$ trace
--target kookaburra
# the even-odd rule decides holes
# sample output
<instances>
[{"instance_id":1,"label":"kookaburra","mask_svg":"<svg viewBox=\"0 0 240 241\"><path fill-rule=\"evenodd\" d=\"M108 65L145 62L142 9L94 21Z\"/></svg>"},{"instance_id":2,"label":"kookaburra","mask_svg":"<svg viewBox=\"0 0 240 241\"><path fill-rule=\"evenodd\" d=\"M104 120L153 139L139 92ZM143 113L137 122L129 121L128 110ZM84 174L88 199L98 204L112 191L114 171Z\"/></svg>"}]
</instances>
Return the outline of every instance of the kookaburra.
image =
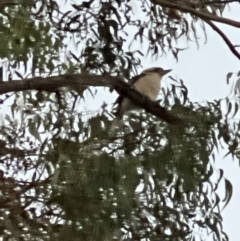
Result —
<instances>
[{"instance_id":1,"label":"kookaburra","mask_svg":"<svg viewBox=\"0 0 240 241\"><path fill-rule=\"evenodd\" d=\"M134 77L129 81L129 84L133 86L136 90L145 95L149 97L151 101L156 101L160 91L161 87L161 83L162 77L171 71L171 69L165 70L161 68L157 67L153 67L155 68L150 68L143 71L141 74ZM119 96L115 102L115 104L118 104L117 109L115 113L116 118L113 121L109 131L111 133L113 133L115 129L118 125L120 120L122 119L123 115L130 111L137 110L140 108L136 106L131 102L131 100L122 96Z\"/></svg>"}]
</instances>

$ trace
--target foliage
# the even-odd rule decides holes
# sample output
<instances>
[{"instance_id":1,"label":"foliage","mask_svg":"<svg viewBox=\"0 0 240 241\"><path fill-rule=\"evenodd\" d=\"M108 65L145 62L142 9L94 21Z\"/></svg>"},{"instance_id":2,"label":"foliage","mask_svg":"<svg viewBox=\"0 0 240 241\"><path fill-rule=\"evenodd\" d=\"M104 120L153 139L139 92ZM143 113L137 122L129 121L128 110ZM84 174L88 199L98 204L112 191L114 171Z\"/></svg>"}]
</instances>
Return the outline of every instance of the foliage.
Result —
<instances>
[{"instance_id":1,"label":"foliage","mask_svg":"<svg viewBox=\"0 0 240 241\"><path fill-rule=\"evenodd\" d=\"M97 115L86 118L78 108L87 87L80 87L76 90L58 90L54 93L26 91L15 94L10 115L3 116L1 120L0 154L2 167L1 180L1 225L0 234L3 240L169 240L205 240L206 234L214 240L228 240L228 236L223 232L221 210L228 203L232 195L232 184L224 178L223 170L216 170L213 165L216 150L224 145L228 148L228 153L239 159L239 120L230 119L238 115L239 102L231 99L208 102L204 104L194 103L188 98L188 90L183 81L172 78L171 85L163 90L160 104L177 116L187 120L182 126L172 126L144 113L132 116L128 121L129 125L120 130L114 138L109 138L108 131L110 123L107 110L103 107ZM84 1L80 4L71 2L71 10L64 12L54 0L36 1L19 5L7 6L2 10L2 32L8 38L3 38L0 52L1 58L7 58L9 65L8 74L15 74L20 78L27 74L42 76L54 74L85 72L116 75L128 78L140 68L142 58L147 54L157 58L162 54L170 52L177 60L179 51L184 49L178 47L177 41L181 38L198 41L196 25L204 19L193 13L190 20L181 9L164 7L156 1L149 2L145 1ZM186 6L199 12L220 16L228 1L174 1L179 6ZM134 46L137 42L148 46L147 53L143 53ZM225 196L222 201L217 189L222 182L225 186ZM66 42L72 39L76 47L74 51L68 49ZM139 4L142 12L136 15L134 8ZM222 103L227 103L228 109L226 114L222 109ZM22 74L21 62L25 68Z\"/></svg>"}]
</instances>

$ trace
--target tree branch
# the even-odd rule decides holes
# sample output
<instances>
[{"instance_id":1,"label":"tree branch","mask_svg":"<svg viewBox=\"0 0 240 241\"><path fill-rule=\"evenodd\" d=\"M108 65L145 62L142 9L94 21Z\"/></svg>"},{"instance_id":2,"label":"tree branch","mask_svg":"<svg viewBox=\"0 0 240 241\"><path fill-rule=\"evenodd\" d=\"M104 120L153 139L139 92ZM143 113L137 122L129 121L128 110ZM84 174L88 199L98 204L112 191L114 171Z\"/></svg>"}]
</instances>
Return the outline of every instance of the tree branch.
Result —
<instances>
[{"instance_id":1,"label":"tree branch","mask_svg":"<svg viewBox=\"0 0 240 241\"><path fill-rule=\"evenodd\" d=\"M240 28L240 22L235 21L227 18L221 17L205 12L199 11L190 7L185 6L182 4L180 5L175 3L171 1L161 0L151 0L152 3L157 5L161 5L162 7L166 7L175 9L179 10L183 12L192 14L202 19L206 19L221 23L229 25L235 27Z\"/></svg>"},{"instance_id":2,"label":"tree branch","mask_svg":"<svg viewBox=\"0 0 240 241\"><path fill-rule=\"evenodd\" d=\"M199 5L202 4L200 5L207 4L211 4L209 5L214 4L222 4L235 3L233 2L238 3L240 3L239 0L227 0L223 1L221 0L217 0L215 1L204 1L199 3Z\"/></svg>"},{"instance_id":3,"label":"tree branch","mask_svg":"<svg viewBox=\"0 0 240 241\"><path fill-rule=\"evenodd\" d=\"M208 20L204 19L202 20L205 21L208 25L220 35L227 45L233 54L240 60L240 54L236 49L235 47L228 38L215 24Z\"/></svg>"},{"instance_id":4,"label":"tree branch","mask_svg":"<svg viewBox=\"0 0 240 241\"><path fill-rule=\"evenodd\" d=\"M156 102L152 101L146 96L137 91L128 84L124 82L121 78L104 75L91 75L84 73L82 74L70 74L48 77L46 78L36 77L29 79L19 80L15 80L8 82L4 82L0 83L0 94L11 92L20 91L33 90L53 92L62 87L71 86L69 87L79 86L112 87L121 95L130 99L136 105L159 118L170 124L183 124L184 121L170 113L162 107Z\"/></svg>"},{"instance_id":5,"label":"tree branch","mask_svg":"<svg viewBox=\"0 0 240 241\"><path fill-rule=\"evenodd\" d=\"M72 87L80 85L81 86L102 86L109 87L114 86L114 82L116 82L118 78L109 76L97 75L91 75L83 73L84 74L70 74L54 76L49 77L45 78L37 77L26 79L20 80L16 80L5 82L0 83L0 94L11 92L29 90L33 90L46 91L53 92L59 88L68 86Z\"/></svg>"}]
</instances>

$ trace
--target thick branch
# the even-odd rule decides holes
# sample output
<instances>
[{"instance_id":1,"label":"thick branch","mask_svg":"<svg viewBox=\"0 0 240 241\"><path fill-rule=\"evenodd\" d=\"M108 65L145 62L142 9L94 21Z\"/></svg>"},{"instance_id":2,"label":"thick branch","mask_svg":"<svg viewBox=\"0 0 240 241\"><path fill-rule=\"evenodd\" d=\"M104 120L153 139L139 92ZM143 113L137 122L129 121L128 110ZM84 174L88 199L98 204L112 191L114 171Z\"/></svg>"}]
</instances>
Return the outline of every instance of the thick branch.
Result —
<instances>
[{"instance_id":1,"label":"thick branch","mask_svg":"<svg viewBox=\"0 0 240 241\"><path fill-rule=\"evenodd\" d=\"M119 79L115 77L99 75L99 76L95 75L83 74L68 74L64 75L55 76L44 78L37 77L28 79L5 82L0 83L0 94L11 92L29 90L37 90L53 92L59 88L66 86L70 86L74 88L74 86L82 85L95 86L106 86L108 87L113 86L113 82L117 79Z\"/></svg>"},{"instance_id":2,"label":"thick branch","mask_svg":"<svg viewBox=\"0 0 240 241\"><path fill-rule=\"evenodd\" d=\"M227 18L221 17L205 12L196 10L196 9L189 7L185 6L182 4L177 4L172 1L160 0L152 0L150 1L154 4L161 5L162 7L166 7L170 8L177 9L183 12L192 14L202 19L206 19L221 23L222 23L235 27L240 28L240 22L235 21Z\"/></svg>"},{"instance_id":3,"label":"thick branch","mask_svg":"<svg viewBox=\"0 0 240 241\"><path fill-rule=\"evenodd\" d=\"M173 124L181 124L184 122L176 116L174 116L167 111L156 102L152 101L147 97L141 94L119 78L105 75L90 75L85 73L83 74L71 74L55 76L44 78L37 77L29 79L21 80L16 80L8 82L4 82L0 83L0 94L11 92L29 90L34 90L54 92L56 90L61 87L68 86L72 87L77 86L94 86L111 87L115 89L119 94L132 100L133 103L143 109L168 123Z\"/></svg>"},{"instance_id":4,"label":"thick branch","mask_svg":"<svg viewBox=\"0 0 240 241\"><path fill-rule=\"evenodd\" d=\"M204 21L211 26L213 30L214 30L220 35L227 45L233 54L240 60L240 54L236 49L236 48L231 42L228 38L215 24L208 20L204 19L202 20Z\"/></svg>"},{"instance_id":5,"label":"thick branch","mask_svg":"<svg viewBox=\"0 0 240 241\"><path fill-rule=\"evenodd\" d=\"M196 4L201 5L205 4L203 5L207 4L205 5L210 4L208 5L215 4L222 4L235 3L239 3L239 0L227 0L223 1L221 0L218 0L214 1L202 1L198 3L193 3Z\"/></svg>"}]
</instances>

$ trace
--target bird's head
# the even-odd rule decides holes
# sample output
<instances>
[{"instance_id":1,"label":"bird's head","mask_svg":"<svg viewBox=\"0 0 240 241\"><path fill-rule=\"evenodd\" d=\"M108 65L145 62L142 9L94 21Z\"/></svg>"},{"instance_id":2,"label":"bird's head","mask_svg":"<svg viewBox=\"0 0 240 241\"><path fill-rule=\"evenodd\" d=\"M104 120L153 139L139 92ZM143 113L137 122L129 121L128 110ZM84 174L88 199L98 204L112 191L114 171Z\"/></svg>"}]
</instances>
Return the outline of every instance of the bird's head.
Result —
<instances>
[{"instance_id":1,"label":"bird's head","mask_svg":"<svg viewBox=\"0 0 240 241\"><path fill-rule=\"evenodd\" d=\"M149 74L156 73L160 76L158 77L162 77L171 71L171 69L164 70L163 68L157 67L152 67L154 68L150 68L143 71L142 74Z\"/></svg>"}]
</instances>

